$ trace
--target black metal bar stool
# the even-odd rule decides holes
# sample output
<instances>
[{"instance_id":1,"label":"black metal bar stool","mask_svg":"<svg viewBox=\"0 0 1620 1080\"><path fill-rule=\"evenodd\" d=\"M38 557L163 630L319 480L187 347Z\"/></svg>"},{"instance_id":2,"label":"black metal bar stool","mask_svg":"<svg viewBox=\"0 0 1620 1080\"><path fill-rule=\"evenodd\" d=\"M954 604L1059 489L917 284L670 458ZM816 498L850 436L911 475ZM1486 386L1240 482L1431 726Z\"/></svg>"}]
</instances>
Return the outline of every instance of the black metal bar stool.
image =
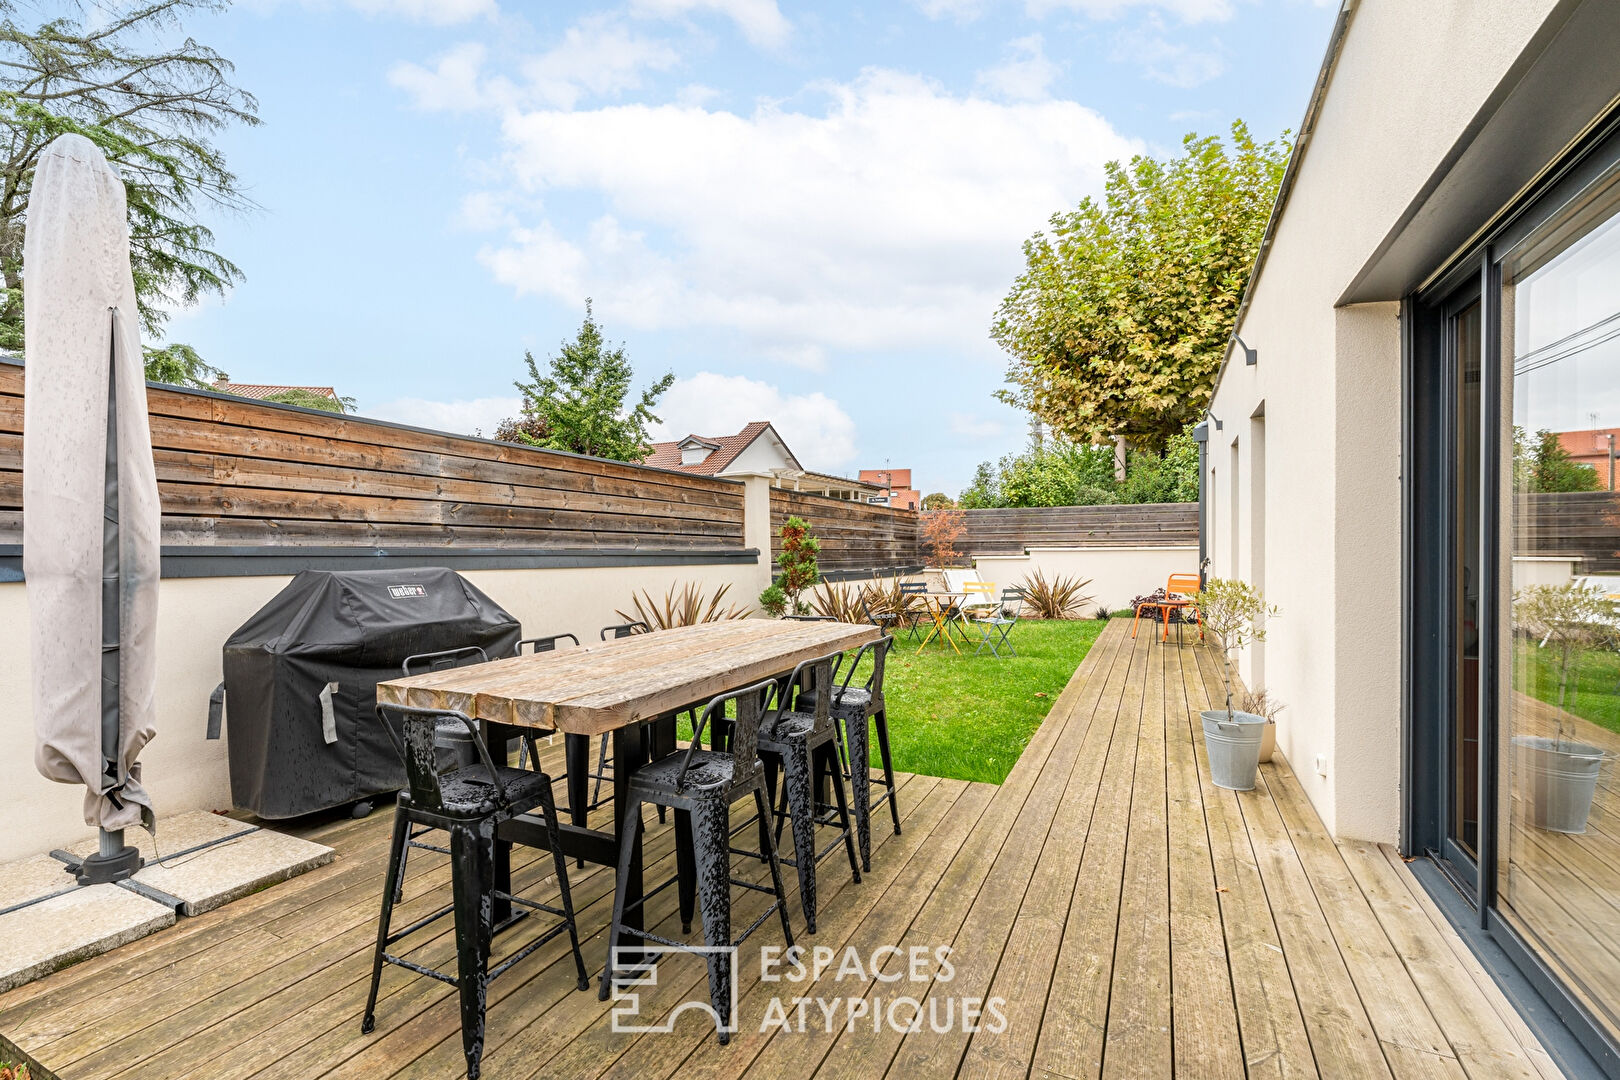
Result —
<instances>
[{"instance_id":1,"label":"black metal bar stool","mask_svg":"<svg viewBox=\"0 0 1620 1080\"><path fill-rule=\"evenodd\" d=\"M441 773L472 764L474 756L465 728L456 719L446 719L435 728L435 741L437 768ZM479 645L409 656L401 663L402 673L408 676L487 662L487 654ZM415 848L450 855L449 849L430 843L422 842L420 838L435 830L430 825L410 830L406 850L402 855L396 881L395 903L401 900L409 849ZM396 806L396 821L401 812Z\"/></svg>"},{"instance_id":2,"label":"black metal bar stool","mask_svg":"<svg viewBox=\"0 0 1620 1080\"><path fill-rule=\"evenodd\" d=\"M409 787L400 793L362 1032L372 1033L382 968L388 962L457 987L460 998L461 1027L469 1080L478 1080L484 1040L487 983L566 930L575 959L580 991L589 986L581 955L549 777L544 773L496 765L474 721L458 712L379 704L376 712L404 759ZM496 888L496 828L505 821L539 808L543 816L556 871L561 907L526 900ZM412 823L449 832L452 873L452 903L398 931L391 931L392 912ZM488 966L498 901L556 915L560 921L491 970ZM454 912L458 972L455 977L388 952L397 941ZM435 729L449 719L460 723L471 738L480 763L440 775L436 766ZM530 734L530 754L538 761Z\"/></svg>"},{"instance_id":3,"label":"black metal bar stool","mask_svg":"<svg viewBox=\"0 0 1620 1080\"><path fill-rule=\"evenodd\" d=\"M843 774L836 755L837 731L831 714L829 694L814 691L833 685L834 673L843 654L836 653L800 663L777 692L777 708L766 713L760 727L758 746L765 769L767 789L775 806L775 841L779 846L785 820L792 823L793 857L780 856L780 860L796 869L808 932L814 934L817 928L817 866L843 842L855 883L861 880ZM840 830L826 848L817 849L816 830L819 825ZM781 801L777 802L776 782L778 770L782 775ZM826 804L824 792L830 782L835 803ZM788 707L796 691L800 692L796 711Z\"/></svg>"},{"instance_id":4,"label":"black metal bar stool","mask_svg":"<svg viewBox=\"0 0 1620 1080\"><path fill-rule=\"evenodd\" d=\"M698 717L688 749L636 769L629 779L630 799L620 840L620 858L608 952L599 987L599 997L605 1001L622 960L614 949L621 935L632 935L673 949L703 954L708 966L710 1000L721 1044L727 1043L733 1018L730 1013L731 961L730 954L774 913L779 915L787 945L793 944L778 856L768 830L762 827L759 853L731 847L730 806L752 796L760 823L769 820L769 806L757 742L761 722L780 686L771 679L712 699ZM675 810L678 855L693 862L694 873L680 873L626 903L627 870L641 842L643 802ZM700 903L705 952L691 945L623 924L625 912L678 881L683 932L689 932L695 899ZM736 940L731 938L731 885L774 895L774 901ZM731 854L762 857L769 863L773 885L769 888L731 876ZM704 728L726 719L727 703L736 703L725 750L706 750L700 747Z\"/></svg>"},{"instance_id":5,"label":"black metal bar stool","mask_svg":"<svg viewBox=\"0 0 1620 1080\"><path fill-rule=\"evenodd\" d=\"M870 818L874 803L871 797L870 734L875 728L886 790L875 803L888 802L895 834L900 836L901 828L883 692L885 658L896 643L895 636L887 635L862 647L845 671L842 684L834 686L831 704L833 717L841 727L851 788L857 838L863 870L869 872L871 845ZM800 693L799 705L801 709L818 707L818 695L813 688ZM871 672L863 685L851 685L862 664L868 657L871 662Z\"/></svg>"},{"instance_id":6,"label":"black metal bar stool","mask_svg":"<svg viewBox=\"0 0 1620 1080\"><path fill-rule=\"evenodd\" d=\"M528 645L530 655L556 651L559 642L567 638L576 648L580 643L576 635L565 632L559 634L518 640L511 655L515 657L524 655L524 648ZM527 743L520 743L519 756L519 768L527 767ZM568 812L570 807L561 807L561 811ZM565 753L565 778L567 765Z\"/></svg>"}]
</instances>

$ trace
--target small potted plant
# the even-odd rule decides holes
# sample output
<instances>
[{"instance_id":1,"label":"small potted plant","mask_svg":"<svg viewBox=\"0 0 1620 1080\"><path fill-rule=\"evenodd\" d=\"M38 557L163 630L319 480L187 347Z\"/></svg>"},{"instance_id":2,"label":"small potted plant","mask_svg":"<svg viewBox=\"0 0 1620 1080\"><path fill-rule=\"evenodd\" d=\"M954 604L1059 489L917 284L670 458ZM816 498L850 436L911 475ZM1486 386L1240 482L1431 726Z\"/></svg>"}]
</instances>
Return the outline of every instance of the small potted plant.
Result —
<instances>
[{"instance_id":1,"label":"small potted plant","mask_svg":"<svg viewBox=\"0 0 1620 1080\"><path fill-rule=\"evenodd\" d=\"M1513 613L1516 625L1536 639L1537 648L1554 647L1559 681L1556 707L1557 737L1522 735L1513 737L1528 790L1529 823L1547 831L1578 834L1585 832L1601 768L1608 755L1601 748L1573 739L1574 725L1566 710L1570 678L1585 651L1612 647L1620 638L1617 605L1600 590L1571 582L1562 586L1532 585L1515 594Z\"/></svg>"},{"instance_id":2,"label":"small potted plant","mask_svg":"<svg viewBox=\"0 0 1620 1080\"><path fill-rule=\"evenodd\" d=\"M1265 688L1247 691L1241 704L1241 711L1250 714L1265 717L1266 724L1261 741L1258 760L1261 764L1270 762L1275 751L1276 735L1276 716L1288 706Z\"/></svg>"},{"instance_id":3,"label":"small potted plant","mask_svg":"<svg viewBox=\"0 0 1620 1080\"><path fill-rule=\"evenodd\" d=\"M1212 780L1217 786L1234 790L1250 790L1254 787L1262 740L1269 725L1267 717L1233 709L1233 662L1236 655L1251 642L1265 640L1265 619L1279 613L1277 607L1267 604L1259 591L1245 582L1229 579L1209 579L1194 598L1194 605L1200 614L1206 631L1214 636L1222 654L1225 691L1225 709L1203 711L1201 715Z\"/></svg>"}]
</instances>

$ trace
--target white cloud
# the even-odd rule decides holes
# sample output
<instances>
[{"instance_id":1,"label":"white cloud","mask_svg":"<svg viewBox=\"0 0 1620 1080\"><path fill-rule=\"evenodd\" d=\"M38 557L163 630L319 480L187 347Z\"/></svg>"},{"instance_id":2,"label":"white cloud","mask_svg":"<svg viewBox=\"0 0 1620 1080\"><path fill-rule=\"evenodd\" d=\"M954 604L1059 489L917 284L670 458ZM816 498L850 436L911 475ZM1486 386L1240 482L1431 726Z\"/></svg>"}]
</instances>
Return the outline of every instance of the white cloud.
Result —
<instances>
[{"instance_id":1,"label":"white cloud","mask_svg":"<svg viewBox=\"0 0 1620 1080\"><path fill-rule=\"evenodd\" d=\"M442 54L431 69L407 61L396 64L389 72L389 82L411 95L417 107L432 111L463 111L482 107L501 108L548 106L569 110L586 97L609 97L640 88L645 72L670 70L680 62L680 55L666 43L641 35L613 16L600 15L583 18L566 29L561 39L549 50L526 58L519 64L521 79L513 80L500 75L485 77L486 48L481 44L463 43Z\"/></svg>"},{"instance_id":2,"label":"white cloud","mask_svg":"<svg viewBox=\"0 0 1620 1080\"><path fill-rule=\"evenodd\" d=\"M418 108L434 111L462 111L476 108L487 103L488 99L479 79L486 52L484 45L469 42L460 44L441 55L432 70L410 62L397 63L388 74L390 84L408 93Z\"/></svg>"},{"instance_id":3,"label":"white cloud","mask_svg":"<svg viewBox=\"0 0 1620 1080\"><path fill-rule=\"evenodd\" d=\"M819 391L801 395L785 394L774 385L742 376L730 376L701 371L691 377L678 379L655 408L663 422L654 430L653 437L660 440L679 439L687 434L722 435L734 433L753 420L769 420L775 427L803 466L814 471L835 471L856 461L856 424L837 402Z\"/></svg>"},{"instance_id":4,"label":"white cloud","mask_svg":"<svg viewBox=\"0 0 1620 1080\"><path fill-rule=\"evenodd\" d=\"M448 432L471 435L481 430L484 437L492 437L496 426L504 419L519 415L523 399L514 397L489 397L466 400L440 401L417 398L403 398L359 410L363 416Z\"/></svg>"},{"instance_id":5,"label":"white cloud","mask_svg":"<svg viewBox=\"0 0 1620 1080\"><path fill-rule=\"evenodd\" d=\"M913 0L914 4L923 14L932 19L950 18L959 23L967 23L975 20L983 14L987 0Z\"/></svg>"},{"instance_id":6,"label":"white cloud","mask_svg":"<svg viewBox=\"0 0 1620 1080\"><path fill-rule=\"evenodd\" d=\"M415 21L446 25L468 21L476 18L493 16L497 11L495 0L347 0L350 6L366 14L384 16L396 16Z\"/></svg>"},{"instance_id":7,"label":"white cloud","mask_svg":"<svg viewBox=\"0 0 1620 1080\"><path fill-rule=\"evenodd\" d=\"M710 12L729 18L753 45L774 49L784 44L791 33L791 25L778 8L776 0L631 0L631 11L639 15L666 18L676 18L699 12Z\"/></svg>"},{"instance_id":8,"label":"white cloud","mask_svg":"<svg viewBox=\"0 0 1620 1080\"><path fill-rule=\"evenodd\" d=\"M1035 101L1047 98L1051 85L1061 72L1059 66L1047 58L1044 52L1042 36L1038 33L1010 41L1005 50L1006 58L1002 63L978 72L975 85L993 96L1014 101Z\"/></svg>"},{"instance_id":9,"label":"white cloud","mask_svg":"<svg viewBox=\"0 0 1620 1080\"><path fill-rule=\"evenodd\" d=\"M996 420L982 418L973 414L958 412L951 412L948 417L948 425L951 433L962 437L982 439L1000 436L1004 430L1002 423Z\"/></svg>"},{"instance_id":10,"label":"white cloud","mask_svg":"<svg viewBox=\"0 0 1620 1080\"><path fill-rule=\"evenodd\" d=\"M1225 71L1225 61L1217 51L1196 48L1186 44L1172 41L1164 35L1161 21L1153 17L1142 27L1120 32L1114 40L1113 60L1137 65L1148 78L1180 88L1193 88L1219 76ZM1219 50L1219 40L1210 39L1214 49Z\"/></svg>"},{"instance_id":11,"label":"white cloud","mask_svg":"<svg viewBox=\"0 0 1620 1080\"><path fill-rule=\"evenodd\" d=\"M1142 9L1174 15L1184 22L1224 21L1230 19L1234 13L1232 0L1026 0L1026 9L1031 16L1039 18L1057 10L1073 11L1093 18L1117 18L1135 9Z\"/></svg>"},{"instance_id":12,"label":"white cloud","mask_svg":"<svg viewBox=\"0 0 1620 1080\"><path fill-rule=\"evenodd\" d=\"M584 96L610 96L639 88L644 71L668 71L680 61L679 55L666 43L640 35L612 16L589 16L567 29L558 45L521 65L529 90L540 102L568 109Z\"/></svg>"},{"instance_id":13,"label":"white cloud","mask_svg":"<svg viewBox=\"0 0 1620 1080\"><path fill-rule=\"evenodd\" d=\"M505 166L522 196L532 197L556 190L590 193L606 207L587 227L570 227L533 214L480 254L496 280L519 292L577 302L594 295L600 316L640 330L720 326L738 331L752 348L820 364L818 350L945 346L987 351L986 326L1002 292L1021 264L1020 240L1100 185L1102 163L1142 150L1090 109L1065 101L1006 103L951 95L930 81L885 70L868 70L850 84L819 84L827 105L820 111L792 111L764 102L748 115L696 107L629 105L582 111L542 109L504 114Z\"/></svg>"}]
</instances>

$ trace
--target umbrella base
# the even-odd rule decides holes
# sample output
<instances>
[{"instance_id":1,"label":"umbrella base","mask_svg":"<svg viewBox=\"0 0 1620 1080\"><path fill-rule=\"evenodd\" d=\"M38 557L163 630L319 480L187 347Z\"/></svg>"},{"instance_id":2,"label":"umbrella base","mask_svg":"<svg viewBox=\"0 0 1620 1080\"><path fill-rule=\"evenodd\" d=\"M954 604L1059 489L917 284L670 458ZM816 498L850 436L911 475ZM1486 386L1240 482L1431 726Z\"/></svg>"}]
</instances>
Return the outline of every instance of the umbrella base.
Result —
<instances>
[{"instance_id":1,"label":"umbrella base","mask_svg":"<svg viewBox=\"0 0 1620 1080\"><path fill-rule=\"evenodd\" d=\"M134 876L145 864L137 848L129 845L110 853L98 853L87 856L75 866L70 865L68 869L73 872L79 885L86 885L117 882Z\"/></svg>"}]
</instances>

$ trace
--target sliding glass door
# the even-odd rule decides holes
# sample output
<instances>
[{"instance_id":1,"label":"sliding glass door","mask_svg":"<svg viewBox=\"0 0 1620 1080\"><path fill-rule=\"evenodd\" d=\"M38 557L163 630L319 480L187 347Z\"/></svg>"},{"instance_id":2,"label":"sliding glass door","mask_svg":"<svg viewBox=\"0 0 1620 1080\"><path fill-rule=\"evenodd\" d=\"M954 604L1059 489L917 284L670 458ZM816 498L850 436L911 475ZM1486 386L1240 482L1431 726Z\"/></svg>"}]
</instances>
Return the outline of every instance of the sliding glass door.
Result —
<instances>
[{"instance_id":1,"label":"sliding glass door","mask_svg":"<svg viewBox=\"0 0 1620 1080\"><path fill-rule=\"evenodd\" d=\"M1504 451L1506 491L1501 510L1511 601L1503 607L1497 654L1504 682L1500 702L1496 908L1609 1032L1620 1038L1620 793L1614 780L1620 747L1620 505L1613 487L1613 444L1620 431L1620 183L1598 188L1524 239L1503 260L1501 356L1511 402L1511 430Z\"/></svg>"}]
</instances>

